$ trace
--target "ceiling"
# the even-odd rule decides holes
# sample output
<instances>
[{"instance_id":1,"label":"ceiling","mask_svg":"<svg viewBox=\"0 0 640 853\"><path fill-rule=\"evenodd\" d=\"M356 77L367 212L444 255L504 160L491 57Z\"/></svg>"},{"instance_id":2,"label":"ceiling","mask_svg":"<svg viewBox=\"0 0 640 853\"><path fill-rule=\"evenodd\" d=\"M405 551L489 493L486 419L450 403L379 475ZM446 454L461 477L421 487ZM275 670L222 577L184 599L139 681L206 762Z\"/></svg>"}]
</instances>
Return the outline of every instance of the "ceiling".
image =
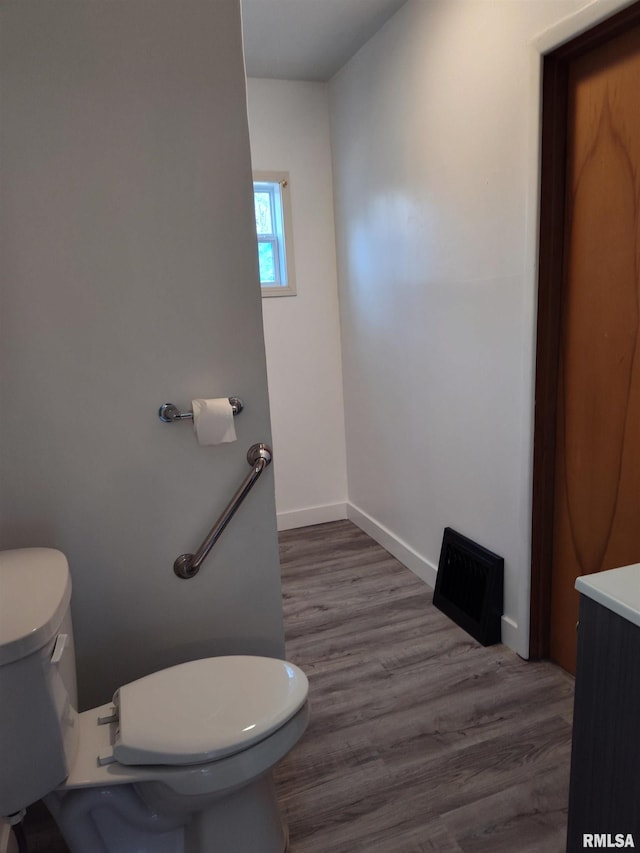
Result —
<instances>
[{"instance_id":1,"label":"ceiling","mask_svg":"<svg viewBox=\"0 0 640 853\"><path fill-rule=\"evenodd\" d=\"M403 4L406 0L241 0L246 69L248 77L260 77L299 80L328 81Z\"/></svg>"}]
</instances>

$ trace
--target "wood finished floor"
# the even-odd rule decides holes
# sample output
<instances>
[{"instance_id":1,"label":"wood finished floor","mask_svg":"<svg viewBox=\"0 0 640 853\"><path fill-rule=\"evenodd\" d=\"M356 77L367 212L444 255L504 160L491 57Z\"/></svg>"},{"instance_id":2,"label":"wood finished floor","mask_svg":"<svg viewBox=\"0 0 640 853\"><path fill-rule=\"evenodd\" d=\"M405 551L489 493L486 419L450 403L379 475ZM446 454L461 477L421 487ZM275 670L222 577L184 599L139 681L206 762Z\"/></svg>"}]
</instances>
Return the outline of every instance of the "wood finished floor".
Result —
<instances>
[{"instance_id":1,"label":"wood finished floor","mask_svg":"<svg viewBox=\"0 0 640 853\"><path fill-rule=\"evenodd\" d=\"M565 846L573 691L573 679L551 663L526 663L502 645L485 649L431 605L432 591L352 523L344 521L280 533L287 657L305 670L310 680L311 723L303 739L276 770L276 782L291 834L291 853L560 853ZM67 853L47 818L37 806L26 822L32 853Z\"/></svg>"},{"instance_id":2,"label":"wood finished floor","mask_svg":"<svg viewBox=\"0 0 640 853\"><path fill-rule=\"evenodd\" d=\"M278 768L275 776L291 833L291 853L537 853L561 853L565 848L573 691L573 679L551 663L527 663L503 646L484 648L431 605L432 591L354 525L346 521L285 532L280 535L287 657L305 670L310 680L311 722L305 737Z\"/></svg>"}]
</instances>

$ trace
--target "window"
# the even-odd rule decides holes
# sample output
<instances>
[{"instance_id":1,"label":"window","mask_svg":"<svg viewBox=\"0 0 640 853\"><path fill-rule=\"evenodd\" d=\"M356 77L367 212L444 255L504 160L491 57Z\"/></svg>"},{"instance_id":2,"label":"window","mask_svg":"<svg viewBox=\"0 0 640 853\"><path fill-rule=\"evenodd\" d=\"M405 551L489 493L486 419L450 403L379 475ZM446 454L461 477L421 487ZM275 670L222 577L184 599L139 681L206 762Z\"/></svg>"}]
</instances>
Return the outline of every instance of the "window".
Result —
<instances>
[{"instance_id":1,"label":"window","mask_svg":"<svg viewBox=\"0 0 640 853\"><path fill-rule=\"evenodd\" d=\"M293 246L291 234L291 223L289 177L287 172L255 172L253 185L255 214L261 287L263 296L296 295L293 259Z\"/></svg>"}]
</instances>

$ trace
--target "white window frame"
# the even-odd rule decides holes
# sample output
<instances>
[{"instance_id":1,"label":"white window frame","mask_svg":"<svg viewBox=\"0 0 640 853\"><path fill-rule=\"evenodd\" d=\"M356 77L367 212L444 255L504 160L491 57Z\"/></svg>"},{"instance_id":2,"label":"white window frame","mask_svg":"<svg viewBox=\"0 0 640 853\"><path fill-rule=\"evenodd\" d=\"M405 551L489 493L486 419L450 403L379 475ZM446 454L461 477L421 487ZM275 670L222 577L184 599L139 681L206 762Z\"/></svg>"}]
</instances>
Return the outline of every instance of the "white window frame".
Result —
<instances>
[{"instance_id":1,"label":"white window frame","mask_svg":"<svg viewBox=\"0 0 640 853\"><path fill-rule=\"evenodd\" d=\"M270 242L273 246L277 280L274 284L261 284L262 297L287 296L296 295L296 288L293 243L289 172L280 171L261 171L253 171L254 190L269 192L273 200L272 210L276 218L276 231L270 235L257 235L257 242ZM264 184L264 187L256 187L256 184Z\"/></svg>"}]
</instances>

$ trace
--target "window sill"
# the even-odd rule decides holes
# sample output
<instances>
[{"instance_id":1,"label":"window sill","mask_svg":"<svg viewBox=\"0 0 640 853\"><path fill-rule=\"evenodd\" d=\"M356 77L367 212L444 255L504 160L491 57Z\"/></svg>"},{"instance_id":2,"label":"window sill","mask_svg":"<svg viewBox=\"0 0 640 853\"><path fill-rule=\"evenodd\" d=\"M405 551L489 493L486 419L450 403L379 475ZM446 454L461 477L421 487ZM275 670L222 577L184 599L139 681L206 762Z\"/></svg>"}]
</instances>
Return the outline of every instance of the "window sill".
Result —
<instances>
[{"instance_id":1,"label":"window sill","mask_svg":"<svg viewBox=\"0 0 640 853\"><path fill-rule=\"evenodd\" d=\"M261 286L261 293L262 297L275 297L294 296L296 295L296 291L295 287L287 286L280 286L276 285L274 286Z\"/></svg>"}]
</instances>

